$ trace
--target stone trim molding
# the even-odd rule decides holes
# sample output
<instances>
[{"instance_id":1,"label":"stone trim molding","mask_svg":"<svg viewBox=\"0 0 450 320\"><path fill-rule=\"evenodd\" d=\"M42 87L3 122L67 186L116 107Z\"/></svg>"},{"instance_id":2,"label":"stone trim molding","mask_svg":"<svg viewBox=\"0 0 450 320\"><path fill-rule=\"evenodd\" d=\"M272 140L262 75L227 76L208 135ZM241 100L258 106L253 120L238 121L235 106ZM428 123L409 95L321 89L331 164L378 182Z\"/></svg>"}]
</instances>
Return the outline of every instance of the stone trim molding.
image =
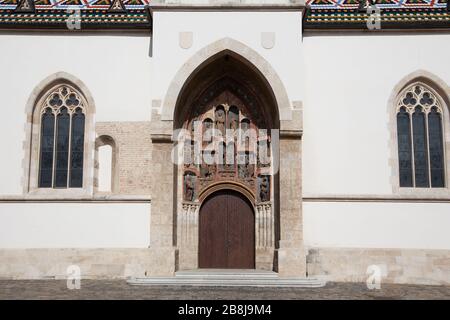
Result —
<instances>
[{"instance_id":1,"label":"stone trim molding","mask_svg":"<svg viewBox=\"0 0 450 320\"><path fill-rule=\"evenodd\" d=\"M281 80L269 62L253 49L238 41L230 38L223 38L201 49L181 67L170 84L167 91L162 105L161 116L161 120L169 121L174 120L174 113L178 98L182 90L184 84L188 83L189 79L193 76L202 64L208 61L214 56L224 51L230 51L242 57L258 71L266 80L272 89L277 104L280 120L292 120L292 107L286 90Z\"/></svg>"},{"instance_id":2,"label":"stone trim molding","mask_svg":"<svg viewBox=\"0 0 450 320\"><path fill-rule=\"evenodd\" d=\"M390 181L393 193L402 195L427 199L434 196L443 197L450 197L450 118L450 88L447 83L432 73L425 70L418 70L407 75L393 88L387 105L389 137L388 143L390 152L389 165L391 169L391 174ZM398 98L407 87L417 82L423 84L433 91L443 107L444 146L445 166L445 178L446 188L404 188L399 186L399 173L396 116Z\"/></svg>"},{"instance_id":3,"label":"stone trim molding","mask_svg":"<svg viewBox=\"0 0 450 320\"><path fill-rule=\"evenodd\" d=\"M110 202L129 203L127 202L144 203L151 203L151 197L143 195L111 195L99 194L101 195L85 196L62 196L58 195L50 196L33 195L15 196L0 196L0 203L55 203L53 202L61 203L94 202L99 203Z\"/></svg>"},{"instance_id":4,"label":"stone trim molding","mask_svg":"<svg viewBox=\"0 0 450 320\"><path fill-rule=\"evenodd\" d=\"M183 11L218 11L216 10L225 11L223 10L232 11L256 11L254 10L267 11L279 10L286 11L297 11L305 9L305 0L295 0L275 1L277 0L270 1L266 1L262 3L255 3L250 0L210 0L204 3L192 3L192 1L176 0L166 1L168 0L153 0L147 7L152 18L154 11L172 11L176 10Z\"/></svg>"},{"instance_id":5,"label":"stone trim molding","mask_svg":"<svg viewBox=\"0 0 450 320\"><path fill-rule=\"evenodd\" d=\"M23 194L34 194L44 196L49 196L62 195L66 197L70 197L84 195L92 195L93 191L94 169L94 157L95 135L94 121L95 109L95 104L92 95L85 84L75 76L65 72L56 72L43 80L35 87L28 99L25 109L26 116L25 133L25 140L23 144L24 154L22 165L24 171L22 180ZM82 97L85 101L86 111L84 152L83 171L83 188L53 189L49 188L41 189L37 189L37 183L39 151L40 117L36 111L36 106L40 106L47 93L52 89L64 84L73 87Z\"/></svg>"},{"instance_id":6,"label":"stone trim molding","mask_svg":"<svg viewBox=\"0 0 450 320\"><path fill-rule=\"evenodd\" d=\"M280 133L280 138L289 140L287 139L297 140L302 138L303 130L281 130Z\"/></svg>"},{"instance_id":7,"label":"stone trim molding","mask_svg":"<svg viewBox=\"0 0 450 320\"><path fill-rule=\"evenodd\" d=\"M335 194L331 195L309 194L303 195L302 200L305 202L388 202L409 203L407 202L432 203L436 202L441 203L450 203L450 196L447 194L431 193L428 195L409 194L403 195L399 194L389 195L374 195L376 194L360 195L351 194L345 195L339 195Z\"/></svg>"},{"instance_id":8,"label":"stone trim molding","mask_svg":"<svg viewBox=\"0 0 450 320\"><path fill-rule=\"evenodd\" d=\"M173 143L172 136L173 135L161 134L152 134L151 137L152 143Z\"/></svg>"}]
</instances>

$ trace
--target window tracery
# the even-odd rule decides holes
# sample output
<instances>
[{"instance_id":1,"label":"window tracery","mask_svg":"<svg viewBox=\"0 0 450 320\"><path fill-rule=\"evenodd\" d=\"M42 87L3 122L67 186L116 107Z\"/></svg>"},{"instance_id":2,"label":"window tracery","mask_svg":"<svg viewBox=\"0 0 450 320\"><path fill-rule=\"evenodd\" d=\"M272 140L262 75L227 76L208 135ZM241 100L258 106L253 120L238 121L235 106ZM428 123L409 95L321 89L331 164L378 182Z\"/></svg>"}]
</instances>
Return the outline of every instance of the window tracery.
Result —
<instances>
[{"instance_id":1,"label":"window tracery","mask_svg":"<svg viewBox=\"0 0 450 320\"><path fill-rule=\"evenodd\" d=\"M39 159L39 169L38 188L81 188L83 179L84 136L85 128L85 105L79 93L68 85L61 85L49 92L40 108L41 112L41 117Z\"/></svg>"},{"instance_id":2,"label":"window tracery","mask_svg":"<svg viewBox=\"0 0 450 320\"><path fill-rule=\"evenodd\" d=\"M419 83L415 83L407 88L400 96L397 105L397 139L399 166L399 181L400 187L437 188L445 187L445 167L443 125L443 109L439 98L433 91L423 84Z\"/></svg>"}]
</instances>

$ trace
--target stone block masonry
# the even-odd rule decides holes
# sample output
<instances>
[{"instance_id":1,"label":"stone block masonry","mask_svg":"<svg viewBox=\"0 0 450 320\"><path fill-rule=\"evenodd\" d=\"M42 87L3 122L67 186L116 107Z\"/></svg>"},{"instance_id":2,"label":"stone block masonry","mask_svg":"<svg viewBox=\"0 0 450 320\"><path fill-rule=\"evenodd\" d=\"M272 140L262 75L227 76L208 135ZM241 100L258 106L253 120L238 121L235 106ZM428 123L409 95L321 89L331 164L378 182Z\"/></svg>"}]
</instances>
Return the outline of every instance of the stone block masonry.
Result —
<instances>
[{"instance_id":1,"label":"stone block masonry","mask_svg":"<svg viewBox=\"0 0 450 320\"><path fill-rule=\"evenodd\" d=\"M130 195L151 195L151 173L152 151L152 144L150 134L150 122L96 122L96 131L97 137L104 135L110 136L114 140L116 147L116 159L118 167L117 174L118 187L116 189L116 193Z\"/></svg>"}]
</instances>

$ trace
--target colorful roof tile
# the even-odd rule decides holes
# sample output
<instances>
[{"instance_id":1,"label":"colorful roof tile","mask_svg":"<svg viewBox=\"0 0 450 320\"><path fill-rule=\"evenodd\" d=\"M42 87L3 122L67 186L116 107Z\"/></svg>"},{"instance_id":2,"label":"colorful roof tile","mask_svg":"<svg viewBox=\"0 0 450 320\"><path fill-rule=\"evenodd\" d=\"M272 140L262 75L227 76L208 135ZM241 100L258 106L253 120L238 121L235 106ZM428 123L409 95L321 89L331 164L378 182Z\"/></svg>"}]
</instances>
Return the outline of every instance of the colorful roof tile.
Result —
<instances>
[{"instance_id":1,"label":"colorful roof tile","mask_svg":"<svg viewBox=\"0 0 450 320\"><path fill-rule=\"evenodd\" d=\"M81 23L81 29L86 28L106 29L110 28L123 29L121 28L137 29L148 28L152 25L146 7L152 0L0 0L0 29L11 28L67 28L67 22L76 19ZM412 29L443 28L450 29L450 6L447 0L361 0L335 0L306 0L307 11L303 21L305 30L326 29L367 29L367 21L372 11L367 12L367 5L375 4L382 29Z\"/></svg>"},{"instance_id":2,"label":"colorful roof tile","mask_svg":"<svg viewBox=\"0 0 450 320\"><path fill-rule=\"evenodd\" d=\"M137 29L150 27L150 21L145 6L149 4L151 0L33 0L0 0L0 28L68 28L67 23L72 24L76 21L80 21L80 29L91 28L100 29L107 28L119 29L126 28ZM28 1L34 2L34 10L19 10L21 5Z\"/></svg>"},{"instance_id":3,"label":"colorful roof tile","mask_svg":"<svg viewBox=\"0 0 450 320\"><path fill-rule=\"evenodd\" d=\"M304 21L305 29L311 30L318 29L367 29L367 22L370 18L379 20L380 24L380 30L387 29L405 29L450 28L450 6L446 0L367 0L361 3L360 0L305 0L308 8Z\"/></svg>"}]
</instances>

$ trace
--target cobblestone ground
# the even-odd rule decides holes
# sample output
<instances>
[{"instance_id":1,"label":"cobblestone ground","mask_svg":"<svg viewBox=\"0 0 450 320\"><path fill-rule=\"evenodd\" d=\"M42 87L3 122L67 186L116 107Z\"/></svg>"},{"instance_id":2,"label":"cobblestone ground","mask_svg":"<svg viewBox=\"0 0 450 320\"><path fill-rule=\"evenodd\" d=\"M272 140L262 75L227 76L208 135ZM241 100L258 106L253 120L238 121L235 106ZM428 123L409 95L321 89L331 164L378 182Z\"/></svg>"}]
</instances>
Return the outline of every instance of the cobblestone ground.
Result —
<instances>
[{"instance_id":1,"label":"cobblestone ground","mask_svg":"<svg viewBox=\"0 0 450 320\"><path fill-rule=\"evenodd\" d=\"M209 287L151 286L143 287L131 286L122 280L107 281L103 280L81 280L81 290L68 290L65 281L59 280L1 280L0 285L0 300L11 299L188 299L233 299L242 300L249 299L271 299L275 300L284 299L443 299L450 300L450 286L397 285L389 284L382 284L381 290L368 290L364 283L329 283L323 288L255 288L246 287L242 288L222 287L213 288Z\"/></svg>"}]
</instances>

